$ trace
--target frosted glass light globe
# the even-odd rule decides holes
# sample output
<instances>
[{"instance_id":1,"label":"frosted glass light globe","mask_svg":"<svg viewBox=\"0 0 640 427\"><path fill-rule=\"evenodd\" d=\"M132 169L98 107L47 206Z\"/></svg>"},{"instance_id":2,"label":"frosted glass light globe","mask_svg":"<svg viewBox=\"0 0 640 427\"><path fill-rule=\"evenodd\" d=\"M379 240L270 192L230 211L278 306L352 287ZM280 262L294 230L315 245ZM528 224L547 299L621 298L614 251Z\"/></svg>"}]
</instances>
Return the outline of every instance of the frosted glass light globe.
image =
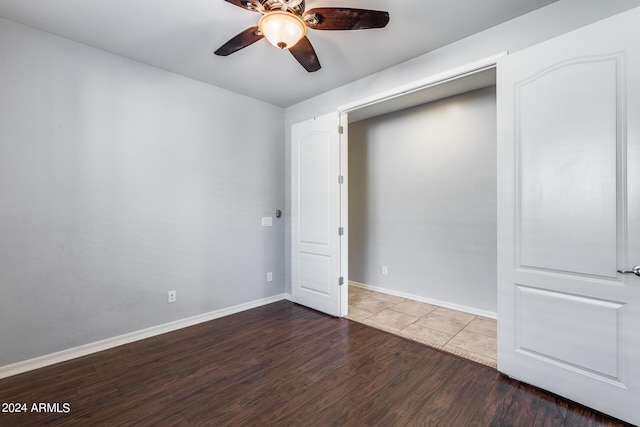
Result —
<instances>
[{"instance_id":1,"label":"frosted glass light globe","mask_svg":"<svg viewBox=\"0 0 640 427\"><path fill-rule=\"evenodd\" d=\"M304 23L299 17L288 12L280 11L272 11L262 16L258 24L260 31L272 45L281 49L288 49L292 47L302 38L306 35L306 27Z\"/></svg>"}]
</instances>

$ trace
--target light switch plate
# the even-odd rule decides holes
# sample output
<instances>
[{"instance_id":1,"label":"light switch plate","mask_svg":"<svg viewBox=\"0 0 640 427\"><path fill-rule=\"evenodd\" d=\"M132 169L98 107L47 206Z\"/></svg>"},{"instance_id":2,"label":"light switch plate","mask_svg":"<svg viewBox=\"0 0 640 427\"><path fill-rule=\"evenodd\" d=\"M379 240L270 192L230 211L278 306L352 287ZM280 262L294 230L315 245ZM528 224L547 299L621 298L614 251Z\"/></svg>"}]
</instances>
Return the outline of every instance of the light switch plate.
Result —
<instances>
[{"instance_id":1,"label":"light switch plate","mask_svg":"<svg viewBox=\"0 0 640 427\"><path fill-rule=\"evenodd\" d=\"M271 227L273 223L273 218L271 217L262 217L262 226L265 227Z\"/></svg>"}]
</instances>

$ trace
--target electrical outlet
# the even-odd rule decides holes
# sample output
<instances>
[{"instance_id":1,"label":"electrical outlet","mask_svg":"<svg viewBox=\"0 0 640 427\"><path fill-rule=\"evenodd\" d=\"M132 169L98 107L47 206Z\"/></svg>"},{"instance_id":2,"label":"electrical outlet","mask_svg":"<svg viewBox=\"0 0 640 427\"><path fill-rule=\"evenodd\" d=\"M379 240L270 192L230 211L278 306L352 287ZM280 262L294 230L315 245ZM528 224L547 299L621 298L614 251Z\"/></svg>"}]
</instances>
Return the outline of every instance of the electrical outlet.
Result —
<instances>
[{"instance_id":1,"label":"electrical outlet","mask_svg":"<svg viewBox=\"0 0 640 427\"><path fill-rule=\"evenodd\" d=\"M267 275L267 282L269 282L273 281L273 274L272 272L268 272Z\"/></svg>"},{"instance_id":2,"label":"electrical outlet","mask_svg":"<svg viewBox=\"0 0 640 427\"><path fill-rule=\"evenodd\" d=\"M382 265L381 268L381 273L384 275L388 275L388 267L384 265Z\"/></svg>"},{"instance_id":3,"label":"electrical outlet","mask_svg":"<svg viewBox=\"0 0 640 427\"><path fill-rule=\"evenodd\" d=\"M168 291L168 303L175 303L177 299L177 293L174 289L173 291Z\"/></svg>"}]
</instances>

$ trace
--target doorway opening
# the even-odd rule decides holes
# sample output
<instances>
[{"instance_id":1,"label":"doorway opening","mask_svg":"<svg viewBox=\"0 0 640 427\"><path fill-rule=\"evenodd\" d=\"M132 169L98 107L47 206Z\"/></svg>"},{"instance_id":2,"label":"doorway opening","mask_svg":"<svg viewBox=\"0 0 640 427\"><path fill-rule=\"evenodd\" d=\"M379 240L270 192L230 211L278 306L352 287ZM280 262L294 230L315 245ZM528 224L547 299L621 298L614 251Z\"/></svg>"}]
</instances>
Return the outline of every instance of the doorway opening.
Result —
<instances>
[{"instance_id":1,"label":"doorway opening","mask_svg":"<svg viewBox=\"0 0 640 427\"><path fill-rule=\"evenodd\" d=\"M343 123L348 122L348 141L345 156L348 160L347 198L348 224L349 318L392 333L495 367L496 363L496 188L496 123L495 68L491 66L406 95L354 109L343 116Z\"/></svg>"}]
</instances>

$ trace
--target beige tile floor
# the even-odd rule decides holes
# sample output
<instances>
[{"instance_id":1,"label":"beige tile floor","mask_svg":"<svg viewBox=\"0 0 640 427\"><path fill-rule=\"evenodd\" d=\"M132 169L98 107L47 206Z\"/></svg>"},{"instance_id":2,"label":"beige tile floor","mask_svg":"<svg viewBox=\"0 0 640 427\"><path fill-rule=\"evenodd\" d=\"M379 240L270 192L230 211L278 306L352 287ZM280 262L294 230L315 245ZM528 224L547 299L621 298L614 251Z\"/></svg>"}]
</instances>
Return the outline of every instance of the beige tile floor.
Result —
<instances>
[{"instance_id":1,"label":"beige tile floor","mask_svg":"<svg viewBox=\"0 0 640 427\"><path fill-rule=\"evenodd\" d=\"M461 356L495 368L496 364L496 320L399 297L376 292L351 284L349 284L349 319Z\"/></svg>"}]
</instances>

